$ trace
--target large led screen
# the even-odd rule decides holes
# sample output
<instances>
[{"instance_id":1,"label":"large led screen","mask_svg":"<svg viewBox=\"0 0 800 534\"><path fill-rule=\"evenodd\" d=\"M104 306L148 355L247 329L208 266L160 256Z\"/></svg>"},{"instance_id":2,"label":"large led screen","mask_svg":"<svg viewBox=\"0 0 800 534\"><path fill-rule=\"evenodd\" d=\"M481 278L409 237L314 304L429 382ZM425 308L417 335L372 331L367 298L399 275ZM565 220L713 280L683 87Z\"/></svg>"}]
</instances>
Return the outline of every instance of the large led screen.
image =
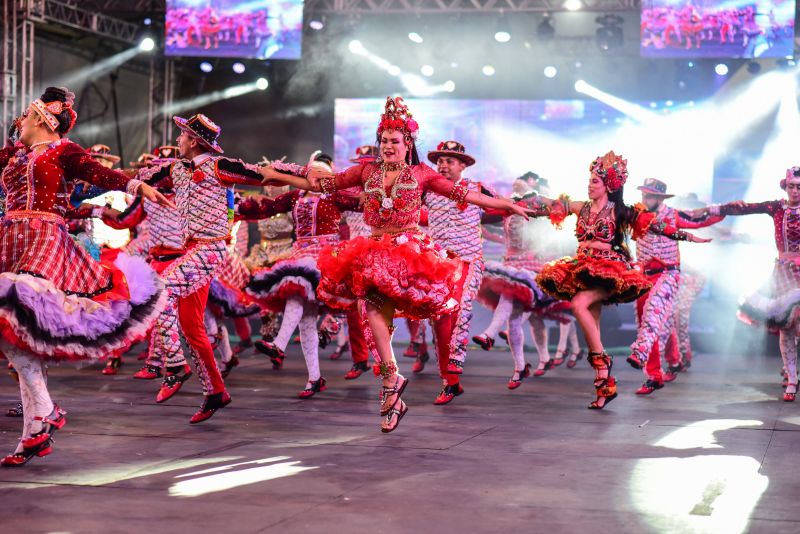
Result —
<instances>
[{"instance_id":1,"label":"large led screen","mask_svg":"<svg viewBox=\"0 0 800 534\"><path fill-rule=\"evenodd\" d=\"M795 0L711 0L691 2L686 0L641 0L641 55L649 57L680 58L739 58L793 57Z\"/></svg>"},{"instance_id":2,"label":"large led screen","mask_svg":"<svg viewBox=\"0 0 800 534\"><path fill-rule=\"evenodd\" d=\"M548 179L554 194L567 193L577 199L586 198L590 163L597 156L614 149L628 158L630 177L625 198L633 203L641 199L636 188L647 177L657 177L669 183L671 193L683 194L693 192L706 199L711 195L714 165L714 155L703 141L710 134L692 120L703 121L700 104L667 102L623 103L619 105L625 112L597 100L481 100L411 99L406 102L420 125L418 144L420 158L427 162L427 152L434 149L440 141L458 140L478 162L466 170L465 176L492 186L502 193L509 194L513 179L531 170ZM335 103L334 159L340 168L348 165L358 146L375 143L377 126L386 99L337 99Z\"/></svg>"},{"instance_id":3,"label":"large led screen","mask_svg":"<svg viewBox=\"0 0 800 534\"><path fill-rule=\"evenodd\" d=\"M167 0L165 54L175 56L196 56L271 59L299 59L301 55L301 43L303 23L303 0Z\"/></svg>"}]
</instances>

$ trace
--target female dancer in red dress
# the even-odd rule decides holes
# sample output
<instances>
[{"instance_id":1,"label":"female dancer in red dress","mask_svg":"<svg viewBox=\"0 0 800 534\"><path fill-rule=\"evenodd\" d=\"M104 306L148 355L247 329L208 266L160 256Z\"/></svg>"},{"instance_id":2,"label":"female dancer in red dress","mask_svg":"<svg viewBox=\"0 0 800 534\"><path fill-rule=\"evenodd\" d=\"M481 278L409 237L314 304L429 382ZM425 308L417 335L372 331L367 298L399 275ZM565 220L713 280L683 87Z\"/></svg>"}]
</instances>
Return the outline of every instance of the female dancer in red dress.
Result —
<instances>
[{"instance_id":1,"label":"female dancer in red dress","mask_svg":"<svg viewBox=\"0 0 800 534\"><path fill-rule=\"evenodd\" d=\"M73 128L77 116L72 107L74 95L65 89L51 87L32 103L19 123L19 138L22 146L8 146L0 151L3 188L7 194L0 241L0 348L18 372L24 412L23 436L15 451L0 462L4 466L21 466L35 456L44 456L52 452L52 434L66 423L64 411L52 403L46 384L45 365L48 360L95 360L126 351L134 343L144 337L163 306L166 296L156 276L143 260L121 255L112 264L98 263L69 237L64 219L69 207L69 195L72 184L79 179L106 189L121 190L134 195L138 190L146 198L165 204L170 202L151 187L101 165L79 146L63 137Z\"/></svg>"},{"instance_id":2,"label":"female dancer in red dress","mask_svg":"<svg viewBox=\"0 0 800 534\"><path fill-rule=\"evenodd\" d=\"M578 218L575 232L579 245L576 255L547 263L535 280L544 291L556 298L570 301L573 313L583 331L589 350L588 361L595 370L595 386L597 397L588 407L592 409L601 409L617 396L615 377L609 375L613 359L605 351L601 340L600 319L603 304L631 302L649 290L651 285L632 261L626 243L629 235L636 239L649 231L665 235L673 239L697 242L709 242L659 221L641 205L627 206L623 200L623 187L628 175L626 160L610 151L605 156L596 158L591 164L588 188L589 201L575 202L564 196L556 200L538 198L541 205L547 208L552 222L558 226L569 214L575 214Z\"/></svg>"},{"instance_id":3,"label":"female dancer in red dress","mask_svg":"<svg viewBox=\"0 0 800 534\"><path fill-rule=\"evenodd\" d=\"M779 334L779 346L784 364L786 389L783 396L784 401L791 402L796 399L798 383L797 360L798 339L800 339L800 167L791 167L779 184L788 198L757 203L747 203L740 201L694 210L695 215L710 215L738 216L756 214L764 214L773 218L775 243L778 253L772 275L763 287L742 301L737 315L747 324L760 324Z\"/></svg>"},{"instance_id":4,"label":"female dancer in red dress","mask_svg":"<svg viewBox=\"0 0 800 534\"><path fill-rule=\"evenodd\" d=\"M380 409L382 432L391 432L396 428L408 409L401 396L409 381L398 372L391 344L394 314L417 319L429 318L451 311L456 302L451 298L460 262L438 246L418 228L422 193L432 191L460 203L470 203L526 216L528 211L506 199L490 197L468 189L466 180L455 184L420 162L414 142L419 128L401 98L388 98L377 132L381 161L353 166L335 175L312 170L277 165L261 170L265 178L285 182L300 188L331 194L338 190L359 186L365 194L364 219L372 229L371 237L359 237L323 250L318 261L322 276L318 291L319 297L331 307L347 308L363 301L368 328L365 332L379 359L373 370L384 379ZM289 176L277 171L282 168L308 178Z\"/></svg>"}]
</instances>

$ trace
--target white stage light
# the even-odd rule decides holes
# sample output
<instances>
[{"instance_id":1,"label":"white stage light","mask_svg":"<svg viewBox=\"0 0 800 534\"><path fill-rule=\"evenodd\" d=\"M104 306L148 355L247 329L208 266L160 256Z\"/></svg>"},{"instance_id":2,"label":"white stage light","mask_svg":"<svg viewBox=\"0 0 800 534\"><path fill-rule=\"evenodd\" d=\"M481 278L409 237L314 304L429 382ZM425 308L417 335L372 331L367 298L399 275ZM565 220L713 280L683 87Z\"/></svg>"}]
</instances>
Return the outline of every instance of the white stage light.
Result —
<instances>
[{"instance_id":1,"label":"white stage light","mask_svg":"<svg viewBox=\"0 0 800 534\"><path fill-rule=\"evenodd\" d=\"M720 63L715 66L715 71L717 75L721 76L725 76L728 74L729 70L728 66L724 63Z\"/></svg>"},{"instance_id":2,"label":"white stage light","mask_svg":"<svg viewBox=\"0 0 800 534\"><path fill-rule=\"evenodd\" d=\"M399 76L403 72L402 71L399 67L395 65L392 65L388 67L387 72L392 76Z\"/></svg>"},{"instance_id":3,"label":"white stage light","mask_svg":"<svg viewBox=\"0 0 800 534\"><path fill-rule=\"evenodd\" d=\"M580 10L583 6L581 0L566 0L563 5L564 8L570 11L575 11Z\"/></svg>"},{"instance_id":4,"label":"white stage light","mask_svg":"<svg viewBox=\"0 0 800 534\"><path fill-rule=\"evenodd\" d=\"M545 77L550 78L554 78L557 74L558 72L556 67L549 65L545 67L543 72Z\"/></svg>"},{"instance_id":5,"label":"white stage light","mask_svg":"<svg viewBox=\"0 0 800 534\"><path fill-rule=\"evenodd\" d=\"M204 61L202 62L201 62L199 66L201 71L205 73L209 73L213 71L213 66L210 62Z\"/></svg>"},{"instance_id":6,"label":"white stage light","mask_svg":"<svg viewBox=\"0 0 800 534\"><path fill-rule=\"evenodd\" d=\"M322 21L318 20L314 19L316 20L311 20L309 23L309 27L314 30L317 31L321 30L324 28L324 24Z\"/></svg>"},{"instance_id":7,"label":"white stage light","mask_svg":"<svg viewBox=\"0 0 800 534\"><path fill-rule=\"evenodd\" d=\"M577 80L574 85L574 87L575 91L581 93L585 93L589 86L588 83L583 80Z\"/></svg>"},{"instance_id":8,"label":"white stage light","mask_svg":"<svg viewBox=\"0 0 800 534\"><path fill-rule=\"evenodd\" d=\"M268 80L263 77L261 77L257 79L256 84L257 89L261 90L265 90L268 88L269 84Z\"/></svg>"},{"instance_id":9,"label":"white stage light","mask_svg":"<svg viewBox=\"0 0 800 534\"><path fill-rule=\"evenodd\" d=\"M416 32L410 32L408 35L409 40L410 40L415 43L419 44L423 43L423 39L421 35Z\"/></svg>"},{"instance_id":10,"label":"white stage light","mask_svg":"<svg viewBox=\"0 0 800 534\"><path fill-rule=\"evenodd\" d=\"M493 76L496 72L495 68L491 65L484 65L482 69L482 73L486 76Z\"/></svg>"},{"instance_id":11,"label":"white stage light","mask_svg":"<svg viewBox=\"0 0 800 534\"><path fill-rule=\"evenodd\" d=\"M232 70L237 74L242 74L244 73L246 69L244 64L240 62L235 62L232 66Z\"/></svg>"},{"instance_id":12,"label":"white stage light","mask_svg":"<svg viewBox=\"0 0 800 534\"><path fill-rule=\"evenodd\" d=\"M362 44L359 40L351 40L349 43L348 47L351 53L356 54L363 53L364 48Z\"/></svg>"},{"instance_id":13,"label":"white stage light","mask_svg":"<svg viewBox=\"0 0 800 534\"><path fill-rule=\"evenodd\" d=\"M448 80L443 86L446 92L454 92L456 87L454 82L452 80Z\"/></svg>"},{"instance_id":14,"label":"white stage light","mask_svg":"<svg viewBox=\"0 0 800 534\"><path fill-rule=\"evenodd\" d=\"M150 37L146 37L142 39L139 45L139 48L141 51L148 52L152 51L155 47L155 41Z\"/></svg>"},{"instance_id":15,"label":"white stage light","mask_svg":"<svg viewBox=\"0 0 800 534\"><path fill-rule=\"evenodd\" d=\"M500 43L504 43L509 42L511 38L511 34L509 32L505 31L499 31L495 33L494 37L496 41Z\"/></svg>"},{"instance_id":16,"label":"white stage light","mask_svg":"<svg viewBox=\"0 0 800 534\"><path fill-rule=\"evenodd\" d=\"M423 65L420 70L421 72L424 76L429 77L433 75L434 73L434 68L430 65Z\"/></svg>"}]
</instances>

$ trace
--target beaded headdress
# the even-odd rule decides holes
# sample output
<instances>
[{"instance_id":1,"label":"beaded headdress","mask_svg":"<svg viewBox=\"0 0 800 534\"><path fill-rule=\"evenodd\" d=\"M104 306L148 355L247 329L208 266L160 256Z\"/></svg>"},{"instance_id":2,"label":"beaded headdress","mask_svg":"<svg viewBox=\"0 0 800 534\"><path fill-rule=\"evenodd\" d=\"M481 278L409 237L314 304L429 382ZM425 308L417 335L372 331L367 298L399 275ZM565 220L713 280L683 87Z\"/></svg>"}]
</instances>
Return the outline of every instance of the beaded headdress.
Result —
<instances>
[{"instance_id":1,"label":"beaded headdress","mask_svg":"<svg viewBox=\"0 0 800 534\"><path fill-rule=\"evenodd\" d=\"M609 151L608 153L601 157L596 158L590 165L590 172L600 178L604 183L608 192L612 193L623 187L628 177L627 165L627 161L620 156L616 155L613 151Z\"/></svg>"},{"instance_id":2,"label":"beaded headdress","mask_svg":"<svg viewBox=\"0 0 800 534\"><path fill-rule=\"evenodd\" d=\"M787 169L785 177L780 181L780 185L781 189L786 189L788 180L795 178L800 178L800 167L794 166L788 169Z\"/></svg>"},{"instance_id":3,"label":"beaded headdress","mask_svg":"<svg viewBox=\"0 0 800 534\"><path fill-rule=\"evenodd\" d=\"M66 102L56 101L46 103L39 99L34 100L31 104L31 108L44 120L50 130L54 132L57 131L59 124L58 118L55 116L61 113L66 109L69 113L70 119L69 125L66 133L70 131L75 125L77 118L77 114L73 108L75 94L63 88L66 93Z\"/></svg>"},{"instance_id":4,"label":"beaded headdress","mask_svg":"<svg viewBox=\"0 0 800 534\"><path fill-rule=\"evenodd\" d=\"M386 130L394 130L402 132L407 145L411 146L416 138L419 130L419 126L412 116L404 102L402 97L387 97L384 113L382 115L377 131L378 137Z\"/></svg>"}]
</instances>

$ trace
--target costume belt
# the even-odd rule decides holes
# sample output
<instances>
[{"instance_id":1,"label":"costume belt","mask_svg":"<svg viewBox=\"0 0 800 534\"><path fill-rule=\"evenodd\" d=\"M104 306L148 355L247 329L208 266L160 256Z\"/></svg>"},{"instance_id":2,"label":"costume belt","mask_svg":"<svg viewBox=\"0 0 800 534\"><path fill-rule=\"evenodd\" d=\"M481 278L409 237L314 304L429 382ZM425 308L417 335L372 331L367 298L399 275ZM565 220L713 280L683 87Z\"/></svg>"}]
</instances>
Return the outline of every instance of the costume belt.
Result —
<instances>
[{"instance_id":1,"label":"costume belt","mask_svg":"<svg viewBox=\"0 0 800 534\"><path fill-rule=\"evenodd\" d=\"M3 219L7 221L22 220L51 222L66 226L66 220L61 216L51 212L32 210L13 210L5 213Z\"/></svg>"}]
</instances>

